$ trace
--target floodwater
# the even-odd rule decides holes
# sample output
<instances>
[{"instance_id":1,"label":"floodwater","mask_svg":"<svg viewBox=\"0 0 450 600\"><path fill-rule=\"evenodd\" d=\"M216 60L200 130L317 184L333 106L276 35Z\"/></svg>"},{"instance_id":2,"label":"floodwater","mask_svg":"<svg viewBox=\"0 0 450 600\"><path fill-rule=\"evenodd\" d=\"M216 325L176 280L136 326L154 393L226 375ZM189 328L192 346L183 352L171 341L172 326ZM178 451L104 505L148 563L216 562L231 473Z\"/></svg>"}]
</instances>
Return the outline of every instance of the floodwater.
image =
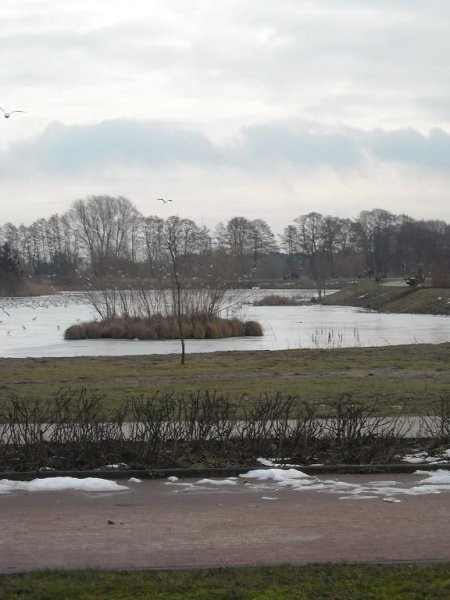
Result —
<instances>
[{"instance_id":1,"label":"floodwater","mask_svg":"<svg viewBox=\"0 0 450 600\"><path fill-rule=\"evenodd\" d=\"M235 292L235 298L239 298L237 316L245 320L255 320L260 322L264 329L264 337L231 338L218 340L186 340L186 353L240 350L273 350L286 349L359 347L422 343L440 343L450 341L450 318L446 316L399 314L384 314L347 307L331 307L309 304L301 306L257 307L250 304L254 299L271 293L311 297L313 291L299 290L251 290ZM177 353L181 350L179 341L85 340L64 341L64 331L70 325L95 318L94 310L84 303L82 294L61 293L56 295L30 298L0 298L0 357L47 357L132 355Z\"/></svg>"}]
</instances>

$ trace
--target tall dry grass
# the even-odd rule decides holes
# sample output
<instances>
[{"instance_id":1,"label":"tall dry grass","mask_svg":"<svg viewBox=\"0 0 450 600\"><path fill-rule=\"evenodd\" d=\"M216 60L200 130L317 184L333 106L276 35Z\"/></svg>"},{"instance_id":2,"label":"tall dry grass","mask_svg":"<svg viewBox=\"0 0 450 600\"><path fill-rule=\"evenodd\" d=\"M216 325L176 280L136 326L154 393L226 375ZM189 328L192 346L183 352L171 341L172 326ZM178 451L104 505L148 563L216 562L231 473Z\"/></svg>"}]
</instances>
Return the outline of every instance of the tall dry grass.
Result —
<instances>
[{"instance_id":1,"label":"tall dry grass","mask_svg":"<svg viewBox=\"0 0 450 600\"><path fill-rule=\"evenodd\" d=\"M70 326L65 332L65 340L92 339L123 339L160 340L179 339L179 325L176 317L157 314L147 318L137 317L113 317L98 321L85 322ZM201 314L190 316L184 316L182 322L184 337L188 339L217 339L229 337L258 336L263 336L262 326L254 321L242 321L236 318L229 319Z\"/></svg>"}]
</instances>

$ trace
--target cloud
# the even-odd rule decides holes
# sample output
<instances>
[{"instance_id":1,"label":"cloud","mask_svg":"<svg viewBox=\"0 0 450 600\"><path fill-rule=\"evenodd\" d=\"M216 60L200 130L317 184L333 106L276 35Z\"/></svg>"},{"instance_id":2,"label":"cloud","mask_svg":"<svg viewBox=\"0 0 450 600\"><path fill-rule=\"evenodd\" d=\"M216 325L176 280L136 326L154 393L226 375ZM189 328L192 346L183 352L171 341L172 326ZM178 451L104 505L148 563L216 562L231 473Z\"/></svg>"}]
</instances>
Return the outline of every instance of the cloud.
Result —
<instances>
[{"instance_id":1,"label":"cloud","mask_svg":"<svg viewBox=\"0 0 450 600\"><path fill-rule=\"evenodd\" d=\"M397 161L418 166L425 166L438 169L447 169L450 165L450 135L442 129L434 129L426 136L413 129L399 129L401 130L389 131L377 130L372 134L369 147L374 156L383 161Z\"/></svg>"},{"instance_id":2,"label":"cloud","mask_svg":"<svg viewBox=\"0 0 450 600\"><path fill-rule=\"evenodd\" d=\"M326 165L337 169L348 167L357 167L361 160L361 153L356 141L352 136L345 133L320 131L311 131L306 128L291 128L274 124L263 124L245 127L242 131L244 141L245 155L254 163L272 164L282 161L307 167L321 166Z\"/></svg>"},{"instance_id":3,"label":"cloud","mask_svg":"<svg viewBox=\"0 0 450 600\"><path fill-rule=\"evenodd\" d=\"M31 112L71 123L82 123L89 119L125 117L173 119L210 124L228 120L236 130L254 120L265 121L275 118L294 118L300 116L335 124L367 128L412 126L423 130L446 125L437 111L425 110L419 99L425 94L432 99L450 96L446 59L450 51L448 28L450 2L441 0L426 3L418 0L323 0L316 2L285 0L281 3L231 0L171 0L169 9L164 0L135 0L131 7L117 0L79 1L70 4L48 0L32 1L2 0L0 11L2 26L0 37L2 102L22 104L28 98Z\"/></svg>"},{"instance_id":4,"label":"cloud","mask_svg":"<svg viewBox=\"0 0 450 600\"><path fill-rule=\"evenodd\" d=\"M12 144L9 151L5 153L2 161L14 174L21 170L43 170L51 174L74 174L98 168L139 165L156 167L187 163L198 163L207 164L217 159L214 145L202 134L169 123L153 122L143 123L126 119L107 120L93 125L80 125L66 126L59 123L53 123L40 135L35 138Z\"/></svg>"},{"instance_id":5,"label":"cloud","mask_svg":"<svg viewBox=\"0 0 450 600\"><path fill-rule=\"evenodd\" d=\"M450 165L450 134L442 129L432 129L427 136L414 129L378 130L368 131L344 128L332 129L308 122L273 122L256 124L241 128L239 135L223 143L214 142L201 132L174 123L153 121L142 122L129 119L115 119L89 125L76 125L68 126L54 122L41 135L11 144L0 156L2 175L13 177L25 171L46 173L50 175L71 175L103 169L142 167L153 169L168 169L192 164L207 170L210 166L231 167L242 171L273 168L285 164L304 169L326 167L337 171L362 170L367 159L390 163L400 162L413 167L447 170Z\"/></svg>"}]
</instances>

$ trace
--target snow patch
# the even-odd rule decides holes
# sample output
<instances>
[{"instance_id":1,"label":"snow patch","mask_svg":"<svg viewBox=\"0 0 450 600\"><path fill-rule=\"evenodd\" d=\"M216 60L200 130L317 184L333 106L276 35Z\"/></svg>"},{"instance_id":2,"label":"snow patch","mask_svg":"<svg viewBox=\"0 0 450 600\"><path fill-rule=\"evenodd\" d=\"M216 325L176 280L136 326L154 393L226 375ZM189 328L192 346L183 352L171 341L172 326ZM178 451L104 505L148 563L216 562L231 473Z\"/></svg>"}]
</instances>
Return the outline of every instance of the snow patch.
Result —
<instances>
[{"instance_id":1,"label":"snow patch","mask_svg":"<svg viewBox=\"0 0 450 600\"><path fill-rule=\"evenodd\" d=\"M228 478L223 480L207 479L202 479L196 482L197 484L201 485L205 484L218 486L225 485L237 485L237 478L232 477L234 478Z\"/></svg>"},{"instance_id":2,"label":"snow patch","mask_svg":"<svg viewBox=\"0 0 450 600\"><path fill-rule=\"evenodd\" d=\"M0 480L0 493L9 493L18 491L33 492L50 492L71 491L94 492L111 492L129 490L127 486L120 485L115 482L100 478L89 477L87 478L63 477L52 477L48 478L41 478L30 481L17 481L5 479Z\"/></svg>"},{"instance_id":3,"label":"snow patch","mask_svg":"<svg viewBox=\"0 0 450 600\"><path fill-rule=\"evenodd\" d=\"M406 462L410 464L421 464L425 463L430 464L444 464L450 461L450 449L447 449L442 452L438 454L430 456L426 451L419 452L412 454L406 455L402 458L403 462Z\"/></svg>"},{"instance_id":4,"label":"snow patch","mask_svg":"<svg viewBox=\"0 0 450 600\"><path fill-rule=\"evenodd\" d=\"M286 482L287 480L308 478L309 476L303 472L293 468L287 469L274 468L270 469L255 469L239 476L248 479L252 478L260 480L272 480L278 482Z\"/></svg>"},{"instance_id":5,"label":"snow patch","mask_svg":"<svg viewBox=\"0 0 450 600\"><path fill-rule=\"evenodd\" d=\"M295 469L255 469L241 476L248 480L253 480L267 482L276 482L279 489L285 487L297 491L320 491L340 494L341 499L358 497L371 498L381 496L391 498L400 494L407 495L414 495L437 494L444 492L450 492L450 471L440 469L431 473L427 471L416 471L414 474L426 477L415 482L411 487L407 487L395 481L373 481L363 484L353 483L331 479L321 479L317 477L308 475ZM261 489L258 485L252 484L247 481L247 485L257 489Z\"/></svg>"}]
</instances>

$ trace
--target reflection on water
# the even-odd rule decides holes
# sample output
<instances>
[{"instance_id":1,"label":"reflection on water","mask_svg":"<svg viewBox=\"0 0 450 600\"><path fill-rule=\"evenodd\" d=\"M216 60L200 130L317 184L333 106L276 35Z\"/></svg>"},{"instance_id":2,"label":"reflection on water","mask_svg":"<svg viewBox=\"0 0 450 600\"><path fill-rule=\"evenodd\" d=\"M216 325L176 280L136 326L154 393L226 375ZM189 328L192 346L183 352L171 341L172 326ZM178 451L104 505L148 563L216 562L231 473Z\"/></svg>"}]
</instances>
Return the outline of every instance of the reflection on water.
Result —
<instances>
[{"instance_id":1,"label":"reflection on water","mask_svg":"<svg viewBox=\"0 0 450 600\"><path fill-rule=\"evenodd\" d=\"M264 326L264 337L233 338L218 340L187 340L186 347L187 353L238 350L263 350L376 346L418 343L438 343L450 341L450 317L427 315L381 314L347 307L329 307L307 304L303 306L256 307L248 303L257 297L271 293L292 295L296 294L310 296L312 292L303 290L252 290L233 293L233 306L239 305L239 316L246 320L257 320ZM61 294L37 298L0 299L0 357L27 357L141 354L166 354L179 352L178 340L162 341L89 340L66 341L62 338L67 327L79 321L92 320L95 316L93 310L83 303L81 294Z\"/></svg>"}]
</instances>

